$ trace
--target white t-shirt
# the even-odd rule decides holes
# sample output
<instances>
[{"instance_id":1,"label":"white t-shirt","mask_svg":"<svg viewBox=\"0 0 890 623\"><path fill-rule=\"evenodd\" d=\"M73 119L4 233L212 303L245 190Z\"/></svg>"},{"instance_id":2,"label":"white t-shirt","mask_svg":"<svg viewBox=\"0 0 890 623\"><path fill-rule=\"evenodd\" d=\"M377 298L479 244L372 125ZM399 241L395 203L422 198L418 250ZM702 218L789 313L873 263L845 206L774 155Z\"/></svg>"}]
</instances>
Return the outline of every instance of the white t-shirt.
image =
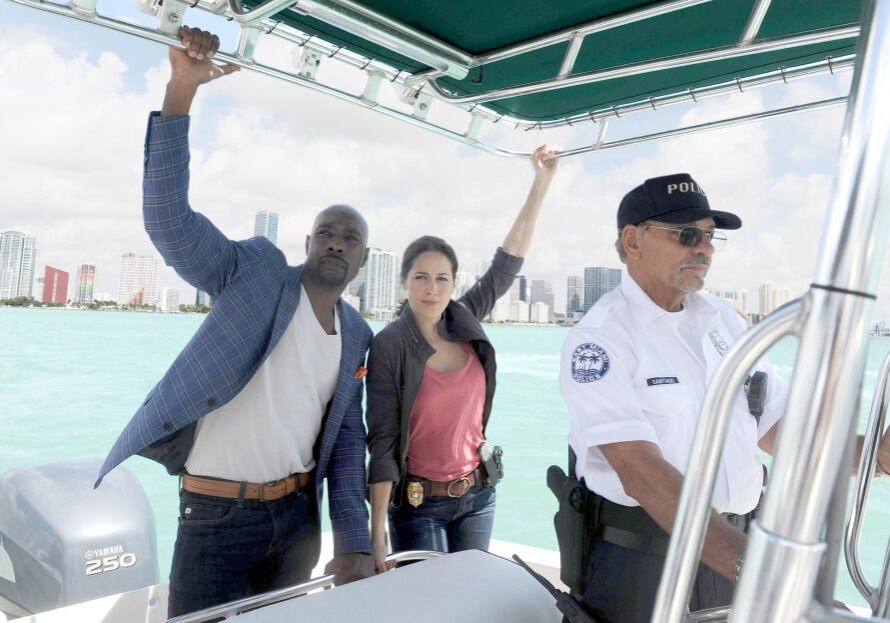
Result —
<instances>
[{"instance_id":1,"label":"white t-shirt","mask_svg":"<svg viewBox=\"0 0 890 623\"><path fill-rule=\"evenodd\" d=\"M637 502L626 494L617 475L597 446L604 444L640 440L658 444L666 461L685 474L701 407L707 386L729 346L748 328L730 304L709 295L689 294L683 299L684 311L674 315L657 306L626 272L619 286L602 297L568 334L561 355L560 390L567 403L571 419L569 442L578 457L576 472L593 491L620 505L637 506ZM769 374L766 405L759 425L749 411L743 389L738 392L716 481L712 505L718 512L743 514L753 510L759 499L763 478L762 465L757 452L757 441L782 417L787 396L787 382L776 374L765 357L753 368Z\"/></svg>"},{"instance_id":2,"label":"white t-shirt","mask_svg":"<svg viewBox=\"0 0 890 623\"><path fill-rule=\"evenodd\" d=\"M341 353L340 322L335 310L335 335L328 335L317 320L305 289L301 289L301 299L293 318L276 346L244 388L228 403L209 413L198 421L195 441L185 466L189 474L251 482L270 482L298 472L307 472L315 467L313 449L320 430L324 412L336 389Z\"/></svg>"}]
</instances>

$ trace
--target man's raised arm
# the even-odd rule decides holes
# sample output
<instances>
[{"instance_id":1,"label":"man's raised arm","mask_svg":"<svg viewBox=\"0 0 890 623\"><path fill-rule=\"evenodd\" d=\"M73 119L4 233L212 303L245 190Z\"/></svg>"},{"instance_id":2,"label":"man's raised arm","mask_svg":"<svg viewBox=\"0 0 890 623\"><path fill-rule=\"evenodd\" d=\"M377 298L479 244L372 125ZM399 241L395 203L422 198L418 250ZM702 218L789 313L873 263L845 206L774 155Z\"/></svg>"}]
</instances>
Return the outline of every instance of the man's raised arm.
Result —
<instances>
[{"instance_id":1,"label":"man's raised arm","mask_svg":"<svg viewBox=\"0 0 890 623\"><path fill-rule=\"evenodd\" d=\"M252 247L234 244L204 216L193 211L189 204L189 154L188 135L190 120L188 113L199 86L238 69L235 65L217 66L211 61L219 46L219 39L211 33L183 26L178 34L186 50L170 47L171 75L161 113L151 113L145 144L143 192L143 214L145 229L167 265L172 266L184 280L216 297L242 261L250 261L249 255L256 252Z\"/></svg>"}]
</instances>

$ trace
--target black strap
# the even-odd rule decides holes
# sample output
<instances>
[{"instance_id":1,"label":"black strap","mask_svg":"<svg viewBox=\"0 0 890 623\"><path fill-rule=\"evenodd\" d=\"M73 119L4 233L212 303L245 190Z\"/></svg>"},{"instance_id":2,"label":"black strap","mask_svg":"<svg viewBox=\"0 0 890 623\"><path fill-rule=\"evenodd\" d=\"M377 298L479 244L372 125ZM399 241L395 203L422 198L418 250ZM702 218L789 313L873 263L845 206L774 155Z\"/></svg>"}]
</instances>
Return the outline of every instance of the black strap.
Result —
<instances>
[{"instance_id":1,"label":"black strap","mask_svg":"<svg viewBox=\"0 0 890 623\"><path fill-rule=\"evenodd\" d=\"M641 535L630 531L615 527L606 525L602 529L600 537L602 540L624 548L639 552L663 556L666 555L669 544L669 538L664 537L648 536Z\"/></svg>"}]
</instances>

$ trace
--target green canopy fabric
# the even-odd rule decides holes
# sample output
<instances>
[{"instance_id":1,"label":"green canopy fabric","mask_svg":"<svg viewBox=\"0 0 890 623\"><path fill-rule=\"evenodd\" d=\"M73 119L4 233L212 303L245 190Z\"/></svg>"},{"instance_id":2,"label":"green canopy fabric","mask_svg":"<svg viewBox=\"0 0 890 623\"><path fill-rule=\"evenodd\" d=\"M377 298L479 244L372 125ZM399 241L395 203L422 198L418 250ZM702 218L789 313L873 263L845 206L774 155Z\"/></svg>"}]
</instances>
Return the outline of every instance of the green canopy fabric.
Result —
<instances>
[{"instance_id":1,"label":"green canopy fabric","mask_svg":"<svg viewBox=\"0 0 890 623\"><path fill-rule=\"evenodd\" d=\"M471 54L478 55L617 14L663 3L626 0L566 0L543 2L535 0L359 0L362 5ZM486 102L485 106L496 112L532 121L554 120L609 107L785 69L855 53L856 37L722 60ZM756 0L713 0L703 4L587 36L571 73L578 74L738 44ZM456 95L469 95L551 79L557 75L569 43L565 42L473 68L465 79L438 78L437 86ZM756 39L786 37L823 29L854 25L859 23L862 0L773 0ZM318 20L284 10L274 17L297 29L410 73L427 70L427 66ZM243 2L248 9L262 3L255 0Z\"/></svg>"}]
</instances>

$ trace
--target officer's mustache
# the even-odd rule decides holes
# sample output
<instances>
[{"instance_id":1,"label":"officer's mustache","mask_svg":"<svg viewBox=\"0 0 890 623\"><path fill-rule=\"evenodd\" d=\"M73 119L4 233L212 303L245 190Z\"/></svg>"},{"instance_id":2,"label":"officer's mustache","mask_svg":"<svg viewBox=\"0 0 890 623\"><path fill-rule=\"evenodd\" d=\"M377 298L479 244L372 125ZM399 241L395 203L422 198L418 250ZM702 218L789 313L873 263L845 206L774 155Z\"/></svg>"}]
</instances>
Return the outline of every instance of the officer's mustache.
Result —
<instances>
[{"instance_id":1,"label":"officer's mustache","mask_svg":"<svg viewBox=\"0 0 890 623\"><path fill-rule=\"evenodd\" d=\"M683 268L700 265L707 267L710 265L710 260L707 256L701 255L682 261L681 268Z\"/></svg>"}]
</instances>

